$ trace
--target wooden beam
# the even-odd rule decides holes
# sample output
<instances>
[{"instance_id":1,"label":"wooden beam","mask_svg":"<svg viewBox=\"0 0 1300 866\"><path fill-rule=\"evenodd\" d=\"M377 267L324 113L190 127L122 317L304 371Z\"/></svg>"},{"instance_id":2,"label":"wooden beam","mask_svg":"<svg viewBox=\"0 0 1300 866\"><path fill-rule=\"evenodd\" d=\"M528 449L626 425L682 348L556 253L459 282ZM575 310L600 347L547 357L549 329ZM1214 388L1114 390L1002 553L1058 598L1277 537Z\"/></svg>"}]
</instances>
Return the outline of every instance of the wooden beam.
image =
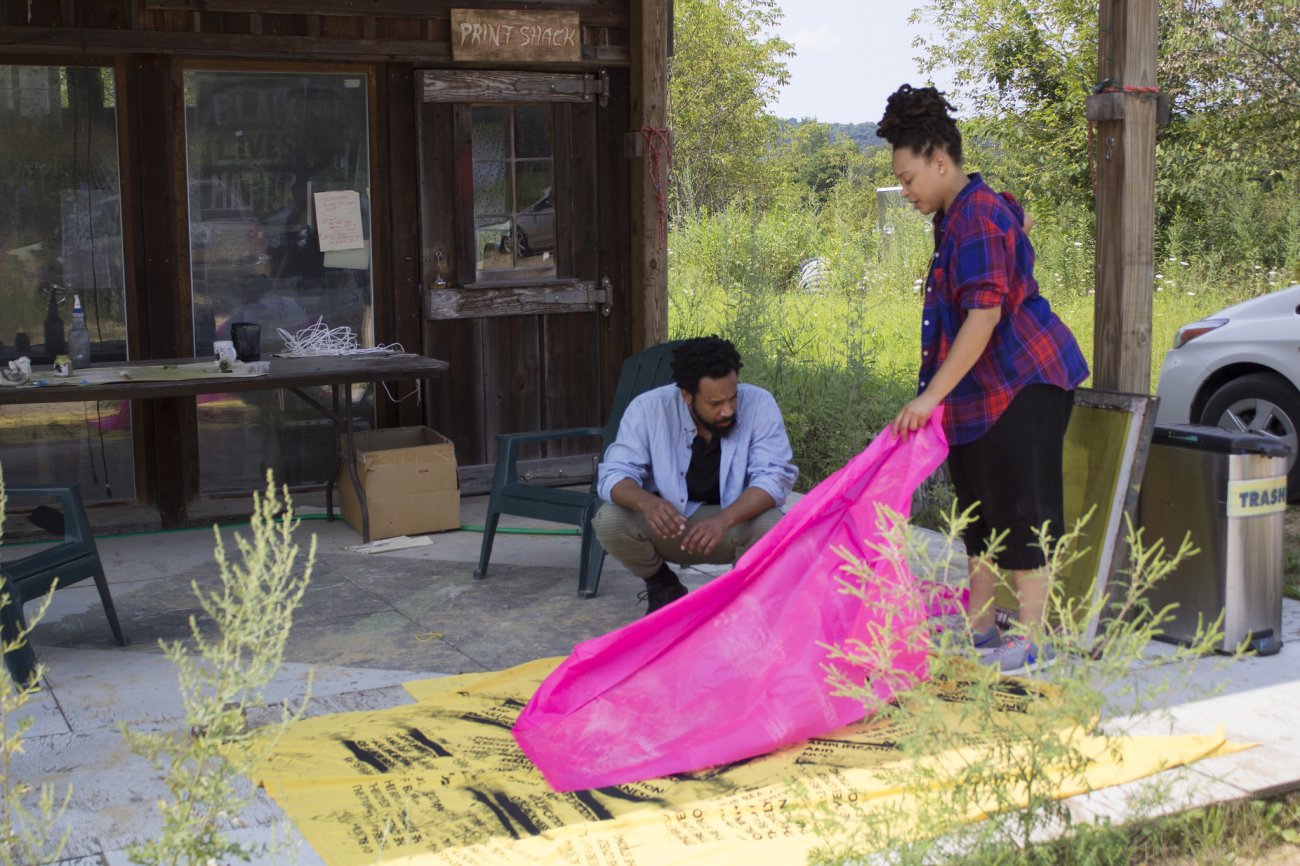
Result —
<instances>
[{"instance_id":1,"label":"wooden beam","mask_svg":"<svg viewBox=\"0 0 1300 866\"><path fill-rule=\"evenodd\" d=\"M667 340L667 255L663 240L666 235L666 213L660 208L667 191L667 153L647 147L643 155L629 160L632 172L631 195L632 237L631 246L632 277L630 314L633 352ZM631 56L631 121L635 131L646 130L648 135L663 135L666 150L667 131L666 94L666 46L669 26L667 0L631 0L630 52Z\"/></svg>"},{"instance_id":2,"label":"wooden beam","mask_svg":"<svg viewBox=\"0 0 1300 866\"><path fill-rule=\"evenodd\" d=\"M189 259L187 225L175 216L177 195L186 188L183 165L174 156L183 152L183 97L180 73L172 59L161 55L133 57L127 109L132 130L129 151L134 164L130 174L140 186L130 194L138 201L147 202L141 227L144 267L136 271L139 284L134 288L144 307L136 320L140 326L139 345L142 358L172 358L191 355L190 309L188 282L179 285L180 275L188 270ZM148 400L140 416L145 426L148 493L157 506L164 529L186 526L188 502L199 486L194 459L197 448L194 398L175 398Z\"/></svg>"},{"instance_id":3,"label":"wooden beam","mask_svg":"<svg viewBox=\"0 0 1300 866\"><path fill-rule=\"evenodd\" d=\"M609 302L606 288L598 288L594 281L569 281L523 287L507 287L491 289L428 289L425 294L425 317L431 320L477 318L508 316L537 315L576 312L590 312L601 308Z\"/></svg>"},{"instance_id":4,"label":"wooden beam","mask_svg":"<svg viewBox=\"0 0 1300 866\"><path fill-rule=\"evenodd\" d=\"M261 35L166 31L145 31L0 25L0 55L48 54L55 49L73 56L115 56L124 53L148 53L194 55L237 55L241 57L331 61L338 62L403 61L415 63L451 62L450 42L346 37ZM583 60L566 67L595 68L628 64L627 50L620 45L583 52Z\"/></svg>"},{"instance_id":5,"label":"wooden beam","mask_svg":"<svg viewBox=\"0 0 1300 866\"><path fill-rule=\"evenodd\" d=\"M578 455L524 460L519 461L520 476L526 483L548 487L581 485L590 483L599 459L597 454ZM495 469L495 463L459 466L458 471L461 496L483 495L491 492Z\"/></svg>"},{"instance_id":6,"label":"wooden beam","mask_svg":"<svg viewBox=\"0 0 1300 866\"><path fill-rule=\"evenodd\" d=\"M498 10L509 4L496 0L306 0L209 0L143 0L144 9L264 13L288 15L306 14L385 18L446 19L453 8ZM584 26L625 27L627 15L619 5L606 4L603 0L563 0L563 2L528 2L526 9L531 10L577 11Z\"/></svg>"},{"instance_id":7,"label":"wooden beam","mask_svg":"<svg viewBox=\"0 0 1300 866\"><path fill-rule=\"evenodd\" d=\"M1096 122L1095 140L1097 232L1093 386L1099 389L1145 394L1151 391L1151 350L1154 253L1155 139L1157 116L1155 68L1157 40L1155 0L1099 0L1098 80L1105 98L1093 101L1089 122Z\"/></svg>"},{"instance_id":8,"label":"wooden beam","mask_svg":"<svg viewBox=\"0 0 1300 866\"><path fill-rule=\"evenodd\" d=\"M421 70L421 94L425 102L557 102L593 102L599 97L608 97L608 82L606 77L585 73L451 69Z\"/></svg>"}]
</instances>

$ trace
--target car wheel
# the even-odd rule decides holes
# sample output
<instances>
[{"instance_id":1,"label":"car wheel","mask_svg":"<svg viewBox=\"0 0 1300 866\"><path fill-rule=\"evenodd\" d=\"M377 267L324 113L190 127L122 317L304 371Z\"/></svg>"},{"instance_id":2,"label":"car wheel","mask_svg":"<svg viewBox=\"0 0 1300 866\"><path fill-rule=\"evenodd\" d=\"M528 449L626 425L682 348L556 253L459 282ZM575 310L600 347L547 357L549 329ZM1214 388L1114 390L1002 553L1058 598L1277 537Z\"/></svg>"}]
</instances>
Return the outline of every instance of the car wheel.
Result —
<instances>
[{"instance_id":1,"label":"car wheel","mask_svg":"<svg viewBox=\"0 0 1300 866\"><path fill-rule=\"evenodd\" d=\"M1279 439L1289 446L1288 469L1288 499L1293 502L1300 501L1300 463L1297 459L1297 449L1300 445L1297 435L1297 428L1300 423L1300 394L1284 379L1270 373L1255 373L1233 380L1220 387L1211 397L1201 415L1200 423L1237 432L1248 432L1266 435Z\"/></svg>"},{"instance_id":2,"label":"car wheel","mask_svg":"<svg viewBox=\"0 0 1300 866\"><path fill-rule=\"evenodd\" d=\"M515 235L515 254L519 257L525 257L531 255L531 249L527 235L522 228L516 226Z\"/></svg>"}]
</instances>

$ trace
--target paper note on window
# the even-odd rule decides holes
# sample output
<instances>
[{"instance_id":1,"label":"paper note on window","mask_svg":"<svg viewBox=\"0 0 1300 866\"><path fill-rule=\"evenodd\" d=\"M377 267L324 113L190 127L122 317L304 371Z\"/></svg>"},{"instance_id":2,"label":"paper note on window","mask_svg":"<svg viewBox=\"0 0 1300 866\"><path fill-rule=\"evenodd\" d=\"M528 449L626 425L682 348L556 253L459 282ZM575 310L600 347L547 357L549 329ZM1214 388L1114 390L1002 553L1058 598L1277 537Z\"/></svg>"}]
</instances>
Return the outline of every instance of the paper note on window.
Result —
<instances>
[{"instance_id":1,"label":"paper note on window","mask_svg":"<svg viewBox=\"0 0 1300 866\"><path fill-rule=\"evenodd\" d=\"M319 247L322 252L364 248L364 239L359 192L350 190L338 191L316 192L314 196Z\"/></svg>"}]
</instances>

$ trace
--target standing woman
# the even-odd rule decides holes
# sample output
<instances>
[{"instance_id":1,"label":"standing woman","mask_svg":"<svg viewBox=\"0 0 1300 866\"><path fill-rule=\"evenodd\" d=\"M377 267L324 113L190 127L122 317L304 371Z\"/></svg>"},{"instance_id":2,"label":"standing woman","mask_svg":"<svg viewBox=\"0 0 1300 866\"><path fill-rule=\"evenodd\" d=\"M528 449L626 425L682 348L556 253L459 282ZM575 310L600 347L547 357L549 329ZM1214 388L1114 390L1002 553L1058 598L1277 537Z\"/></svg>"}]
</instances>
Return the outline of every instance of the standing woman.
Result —
<instances>
[{"instance_id":1,"label":"standing woman","mask_svg":"<svg viewBox=\"0 0 1300 866\"><path fill-rule=\"evenodd\" d=\"M980 177L963 171L961 134L950 114L954 109L935 88L904 85L891 95L876 133L893 146L893 168L905 199L923 214L934 215L935 252L925 290L918 395L901 409L890 426L902 438L922 427L941 403L950 452L948 463L960 510L979 503L964 536L969 568L972 637L985 662L1007 671L1050 660L1039 649L1050 579L1038 533L1045 525L1052 540L1064 534L1062 464L1064 435L1073 403L1073 389L1089 376L1088 366L1072 334L1040 294L1033 275L1034 251L1024 231L1024 213L1012 197L996 194ZM1003 548L995 555L996 568L1012 572L1025 636L1001 636L995 623L992 603L998 572L979 556L997 532L1007 532Z\"/></svg>"}]
</instances>

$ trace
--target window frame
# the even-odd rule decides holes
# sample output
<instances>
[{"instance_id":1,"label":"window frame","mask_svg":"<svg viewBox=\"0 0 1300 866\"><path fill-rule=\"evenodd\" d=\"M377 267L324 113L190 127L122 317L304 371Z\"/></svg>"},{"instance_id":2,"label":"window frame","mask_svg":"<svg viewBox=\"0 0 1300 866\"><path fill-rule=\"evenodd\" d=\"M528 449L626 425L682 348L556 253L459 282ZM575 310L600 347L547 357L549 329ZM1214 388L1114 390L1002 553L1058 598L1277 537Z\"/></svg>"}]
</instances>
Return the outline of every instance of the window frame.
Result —
<instances>
[{"instance_id":1,"label":"window frame","mask_svg":"<svg viewBox=\"0 0 1300 866\"><path fill-rule=\"evenodd\" d=\"M558 128L562 122L568 122L567 113L553 108L550 113L551 151L549 158L551 174L551 206L554 239L552 265L544 267L520 267L479 270L477 266L478 226L479 215L475 208L473 171L471 167L468 191L457 184L455 201L458 238L467 254L462 260L467 266L458 269L465 288L479 288L550 283L572 275L572 258L564 255L570 228L561 218L564 209L558 205L569 198L568 176L562 178ZM456 122L458 127L463 123L468 124L464 138L471 145L470 166L474 166L472 133L474 109L482 107L502 107L509 111L511 132L509 150L504 160L510 167L510 183L511 211L507 215L513 224L521 213L516 186L518 163L525 160L516 155L514 132L516 107L532 108L548 104L527 101L507 102L469 103L456 108ZM468 244L462 236L467 227L469 231Z\"/></svg>"},{"instance_id":2,"label":"window frame","mask_svg":"<svg viewBox=\"0 0 1300 866\"><path fill-rule=\"evenodd\" d=\"M576 274L574 196L572 178L573 104L603 102L609 89L606 76L581 73L485 70L446 70L422 69L422 100L427 103L449 103L452 110L453 157L456 167L451 199L454 212L452 219L455 248L454 267L448 278L453 288L466 290L520 287L570 286L580 281ZM528 273L526 269L490 271L481 276L476 265L476 218L474 213L472 115L474 107L505 104L515 106L552 105L552 202L556 236L554 274Z\"/></svg>"}]
</instances>

